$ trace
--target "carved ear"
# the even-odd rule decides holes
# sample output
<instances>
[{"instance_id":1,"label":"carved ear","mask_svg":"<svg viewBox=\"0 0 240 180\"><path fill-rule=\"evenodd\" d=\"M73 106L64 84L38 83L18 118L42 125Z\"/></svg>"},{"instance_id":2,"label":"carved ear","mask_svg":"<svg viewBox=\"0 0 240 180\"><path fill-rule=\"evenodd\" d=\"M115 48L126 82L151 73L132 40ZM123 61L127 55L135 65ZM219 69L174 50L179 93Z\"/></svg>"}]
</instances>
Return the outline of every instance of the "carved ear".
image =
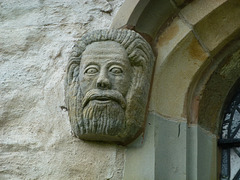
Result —
<instances>
[{"instance_id":1,"label":"carved ear","mask_svg":"<svg viewBox=\"0 0 240 180\"><path fill-rule=\"evenodd\" d=\"M78 77L79 72L80 58L80 57L76 58L71 58L67 66L67 73L66 84L68 85L72 84L73 80L77 77Z\"/></svg>"}]
</instances>

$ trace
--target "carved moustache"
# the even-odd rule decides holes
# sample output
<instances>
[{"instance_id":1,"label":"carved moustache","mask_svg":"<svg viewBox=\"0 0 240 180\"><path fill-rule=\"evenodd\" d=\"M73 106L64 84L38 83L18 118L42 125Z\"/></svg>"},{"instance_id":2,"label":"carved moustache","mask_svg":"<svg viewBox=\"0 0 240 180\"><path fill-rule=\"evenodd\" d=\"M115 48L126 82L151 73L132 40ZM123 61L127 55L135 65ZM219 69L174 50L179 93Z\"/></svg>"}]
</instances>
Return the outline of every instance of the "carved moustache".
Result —
<instances>
[{"instance_id":1,"label":"carved moustache","mask_svg":"<svg viewBox=\"0 0 240 180\"><path fill-rule=\"evenodd\" d=\"M104 90L92 89L94 90L89 90L83 98L82 103L82 107L84 108L89 102L89 101L93 100L104 101L102 102L111 100L115 101L120 104L123 109L127 108L126 107L126 102L122 94L119 92L115 90Z\"/></svg>"}]
</instances>

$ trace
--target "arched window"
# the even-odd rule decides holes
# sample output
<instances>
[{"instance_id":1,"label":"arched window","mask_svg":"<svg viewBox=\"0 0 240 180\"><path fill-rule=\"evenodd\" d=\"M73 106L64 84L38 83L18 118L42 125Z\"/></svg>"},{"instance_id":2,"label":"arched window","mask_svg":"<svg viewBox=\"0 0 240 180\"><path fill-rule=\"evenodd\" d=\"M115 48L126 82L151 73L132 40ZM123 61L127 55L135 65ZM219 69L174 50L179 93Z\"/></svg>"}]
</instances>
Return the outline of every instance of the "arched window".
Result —
<instances>
[{"instance_id":1,"label":"arched window","mask_svg":"<svg viewBox=\"0 0 240 180\"><path fill-rule=\"evenodd\" d=\"M222 148L222 152L221 173L221 180L240 180L240 93L238 92L229 104L227 108L225 109L223 122L222 124L221 137L218 142L219 146Z\"/></svg>"}]
</instances>

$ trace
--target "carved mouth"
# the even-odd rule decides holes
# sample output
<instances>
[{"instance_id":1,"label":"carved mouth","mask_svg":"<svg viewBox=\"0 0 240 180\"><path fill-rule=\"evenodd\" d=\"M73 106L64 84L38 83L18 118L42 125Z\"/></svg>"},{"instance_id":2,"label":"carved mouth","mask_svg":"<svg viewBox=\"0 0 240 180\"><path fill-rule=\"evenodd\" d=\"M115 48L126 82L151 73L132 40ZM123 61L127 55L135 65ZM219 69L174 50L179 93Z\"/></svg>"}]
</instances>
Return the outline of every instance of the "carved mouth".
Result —
<instances>
[{"instance_id":1,"label":"carved mouth","mask_svg":"<svg viewBox=\"0 0 240 180\"><path fill-rule=\"evenodd\" d=\"M97 101L99 103L109 103L110 101L114 101L121 105L121 106L124 110L126 107L126 102L122 95L118 92L113 90L109 90L101 91L97 90L93 89L95 90L89 90L91 91L87 92L82 101L82 105L83 109L90 101Z\"/></svg>"},{"instance_id":2,"label":"carved mouth","mask_svg":"<svg viewBox=\"0 0 240 180\"><path fill-rule=\"evenodd\" d=\"M106 103L112 101L110 100L113 100L108 97L98 96L100 97L98 97L91 99L90 98L90 102L92 100L98 101L96 102Z\"/></svg>"},{"instance_id":3,"label":"carved mouth","mask_svg":"<svg viewBox=\"0 0 240 180\"><path fill-rule=\"evenodd\" d=\"M83 105L84 107L91 101L95 101L99 103L107 103L111 101L116 101L114 102L120 103L118 99L112 97L104 96L103 96L94 95L90 97Z\"/></svg>"}]
</instances>

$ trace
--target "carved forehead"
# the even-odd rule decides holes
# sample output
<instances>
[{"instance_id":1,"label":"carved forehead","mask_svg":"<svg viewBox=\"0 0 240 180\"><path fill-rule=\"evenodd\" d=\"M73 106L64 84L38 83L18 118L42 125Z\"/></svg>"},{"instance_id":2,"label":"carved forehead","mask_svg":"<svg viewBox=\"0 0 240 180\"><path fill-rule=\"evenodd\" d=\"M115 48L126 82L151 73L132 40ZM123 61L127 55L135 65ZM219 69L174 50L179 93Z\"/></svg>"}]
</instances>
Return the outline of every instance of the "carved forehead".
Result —
<instances>
[{"instance_id":1,"label":"carved forehead","mask_svg":"<svg viewBox=\"0 0 240 180\"><path fill-rule=\"evenodd\" d=\"M122 64L122 65L131 67L130 61L129 61L126 50L118 43L113 41L103 41L99 42L95 42L87 46L85 50L82 55L82 57L80 63L80 67L84 66L88 64L97 63L99 63L103 65L115 63Z\"/></svg>"},{"instance_id":2,"label":"carved forehead","mask_svg":"<svg viewBox=\"0 0 240 180\"><path fill-rule=\"evenodd\" d=\"M113 41L102 41L98 42L95 42L87 46L85 50L82 55L85 56L122 56L127 57L127 53L125 49L118 43Z\"/></svg>"}]
</instances>

